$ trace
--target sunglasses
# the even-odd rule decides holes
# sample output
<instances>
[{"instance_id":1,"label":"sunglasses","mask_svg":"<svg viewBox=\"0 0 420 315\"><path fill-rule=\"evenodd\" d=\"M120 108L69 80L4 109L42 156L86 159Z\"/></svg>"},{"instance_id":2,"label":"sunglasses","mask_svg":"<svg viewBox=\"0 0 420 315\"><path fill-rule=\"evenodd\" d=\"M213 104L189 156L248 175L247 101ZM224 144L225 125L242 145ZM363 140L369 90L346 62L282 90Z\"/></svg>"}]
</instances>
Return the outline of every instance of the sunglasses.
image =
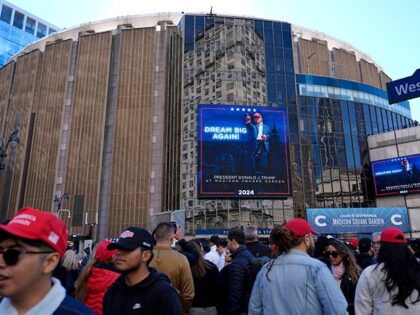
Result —
<instances>
[{"instance_id":1,"label":"sunglasses","mask_svg":"<svg viewBox=\"0 0 420 315\"><path fill-rule=\"evenodd\" d=\"M338 253L337 251L328 251L330 252L326 252L326 256L328 257L332 256L333 258L337 258L339 254Z\"/></svg>"},{"instance_id":2,"label":"sunglasses","mask_svg":"<svg viewBox=\"0 0 420 315\"><path fill-rule=\"evenodd\" d=\"M31 251L23 249L20 249L11 248L4 250L0 250L0 254L2 254L4 262L9 266L13 266L17 264L19 259L19 256L25 254L39 254L54 253L54 251Z\"/></svg>"}]
</instances>

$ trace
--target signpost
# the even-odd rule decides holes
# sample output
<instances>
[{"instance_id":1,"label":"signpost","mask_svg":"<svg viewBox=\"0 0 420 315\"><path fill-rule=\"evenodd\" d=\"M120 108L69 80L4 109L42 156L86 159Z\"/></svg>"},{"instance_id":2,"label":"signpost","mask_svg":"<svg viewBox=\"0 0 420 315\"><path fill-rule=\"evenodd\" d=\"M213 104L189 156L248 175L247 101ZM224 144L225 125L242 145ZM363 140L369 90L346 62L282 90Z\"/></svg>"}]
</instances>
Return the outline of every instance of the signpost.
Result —
<instances>
[{"instance_id":1,"label":"signpost","mask_svg":"<svg viewBox=\"0 0 420 315\"><path fill-rule=\"evenodd\" d=\"M387 89L389 105L418 97L420 97L420 69L417 69L412 76L389 82L386 83Z\"/></svg>"}]
</instances>

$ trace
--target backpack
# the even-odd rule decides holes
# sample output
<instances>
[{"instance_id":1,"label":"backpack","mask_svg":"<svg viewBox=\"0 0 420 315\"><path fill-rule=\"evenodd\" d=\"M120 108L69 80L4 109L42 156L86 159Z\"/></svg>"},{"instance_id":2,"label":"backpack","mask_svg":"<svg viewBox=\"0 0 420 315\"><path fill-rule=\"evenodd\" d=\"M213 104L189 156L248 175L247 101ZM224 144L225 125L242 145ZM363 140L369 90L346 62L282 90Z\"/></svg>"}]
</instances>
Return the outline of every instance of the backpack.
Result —
<instances>
[{"instance_id":1,"label":"backpack","mask_svg":"<svg viewBox=\"0 0 420 315\"><path fill-rule=\"evenodd\" d=\"M260 257L256 257L252 259L250 263L251 265L251 270L250 275L252 288L253 285L259 272L264 265L271 260L270 259L270 258L266 256L262 256Z\"/></svg>"}]
</instances>

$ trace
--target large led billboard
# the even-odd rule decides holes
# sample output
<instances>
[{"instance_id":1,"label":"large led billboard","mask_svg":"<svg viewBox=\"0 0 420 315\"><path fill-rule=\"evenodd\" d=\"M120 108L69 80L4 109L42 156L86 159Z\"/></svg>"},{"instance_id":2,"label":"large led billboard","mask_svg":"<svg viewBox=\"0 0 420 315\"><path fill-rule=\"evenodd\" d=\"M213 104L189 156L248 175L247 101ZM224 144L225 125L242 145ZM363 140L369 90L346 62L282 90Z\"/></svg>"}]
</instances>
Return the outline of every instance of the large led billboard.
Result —
<instances>
[{"instance_id":1,"label":"large led billboard","mask_svg":"<svg viewBox=\"0 0 420 315\"><path fill-rule=\"evenodd\" d=\"M198 198L285 198L291 195L290 173L288 147L287 109L283 107L263 107L228 105L198 105Z\"/></svg>"},{"instance_id":2,"label":"large led billboard","mask_svg":"<svg viewBox=\"0 0 420 315\"><path fill-rule=\"evenodd\" d=\"M413 155L381 160L372 162L371 166L374 182L376 196L385 196L420 192L420 154Z\"/></svg>"}]
</instances>

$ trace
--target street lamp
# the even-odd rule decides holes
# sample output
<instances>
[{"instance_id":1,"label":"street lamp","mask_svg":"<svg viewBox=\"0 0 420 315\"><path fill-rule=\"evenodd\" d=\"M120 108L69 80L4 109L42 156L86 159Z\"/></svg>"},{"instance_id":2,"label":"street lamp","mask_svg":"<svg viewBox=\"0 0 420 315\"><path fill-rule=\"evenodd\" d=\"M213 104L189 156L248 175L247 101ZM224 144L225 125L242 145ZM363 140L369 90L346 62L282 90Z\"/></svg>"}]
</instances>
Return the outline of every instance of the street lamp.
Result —
<instances>
[{"instance_id":1,"label":"street lamp","mask_svg":"<svg viewBox=\"0 0 420 315\"><path fill-rule=\"evenodd\" d=\"M16 147L20 142L19 134L19 130L15 129L10 135L6 143L5 142L3 138L0 138L0 170L4 169L5 167L4 160L7 156L7 149L10 144L11 149L15 149Z\"/></svg>"},{"instance_id":2,"label":"street lamp","mask_svg":"<svg viewBox=\"0 0 420 315\"><path fill-rule=\"evenodd\" d=\"M65 193L60 196L56 195L55 196L53 202L57 205L57 209L56 213L58 217L60 213L60 211L69 211L69 215L70 217L70 212L69 210L61 209L62 202L69 199L69 194L67 193Z\"/></svg>"}]
</instances>

